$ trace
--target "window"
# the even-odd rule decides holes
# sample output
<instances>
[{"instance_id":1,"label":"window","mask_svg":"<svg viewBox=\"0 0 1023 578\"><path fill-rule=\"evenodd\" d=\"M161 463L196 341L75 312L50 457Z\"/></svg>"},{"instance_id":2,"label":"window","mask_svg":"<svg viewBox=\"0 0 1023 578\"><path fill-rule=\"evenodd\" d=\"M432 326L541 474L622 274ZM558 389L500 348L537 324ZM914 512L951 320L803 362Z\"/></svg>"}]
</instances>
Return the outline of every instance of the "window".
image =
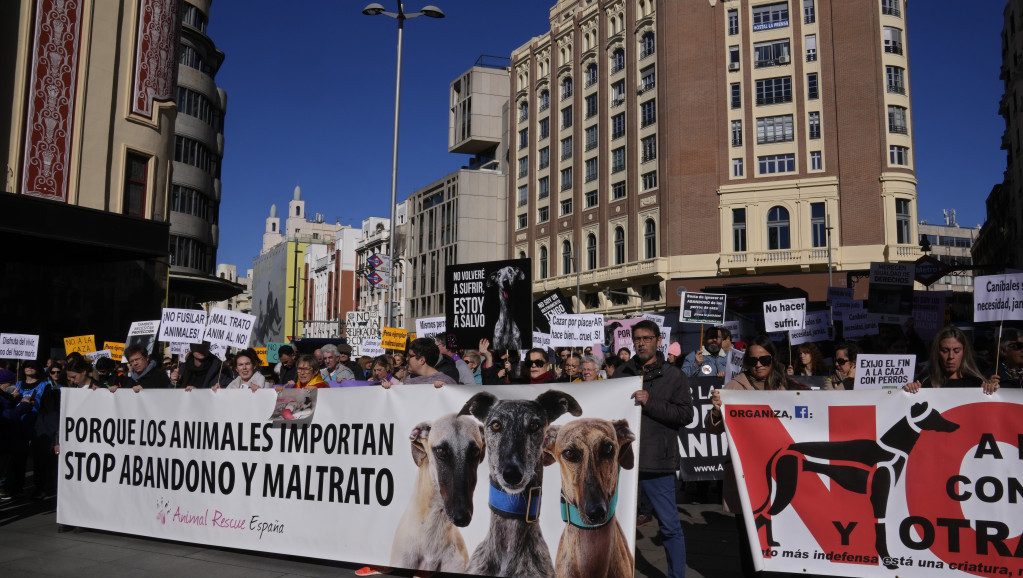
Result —
<instances>
[{"instance_id":1,"label":"window","mask_svg":"<svg viewBox=\"0 0 1023 578\"><path fill-rule=\"evenodd\" d=\"M567 199L560 202L560 215L564 216L572 214L573 210L573 199Z\"/></svg>"},{"instance_id":2,"label":"window","mask_svg":"<svg viewBox=\"0 0 1023 578\"><path fill-rule=\"evenodd\" d=\"M794 140L793 115L781 115L779 116L757 118L757 140L758 144L762 144L780 142L789 142Z\"/></svg>"},{"instance_id":3,"label":"window","mask_svg":"<svg viewBox=\"0 0 1023 578\"><path fill-rule=\"evenodd\" d=\"M656 225L652 219L646 219L645 224L644 238L645 258L650 259L657 257L656 242Z\"/></svg>"},{"instance_id":4,"label":"window","mask_svg":"<svg viewBox=\"0 0 1023 578\"><path fill-rule=\"evenodd\" d=\"M887 92L892 93L905 94L904 75L904 69L896 66L886 66Z\"/></svg>"},{"instance_id":5,"label":"window","mask_svg":"<svg viewBox=\"0 0 1023 578\"><path fill-rule=\"evenodd\" d=\"M598 129L597 125L596 125L585 128L585 150L589 151L590 150L597 147L598 143Z\"/></svg>"},{"instance_id":6,"label":"window","mask_svg":"<svg viewBox=\"0 0 1023 578\"><path fill-rule=\"evenodd\" d=\"M611 84L611 107L613 108L625 103L625 81L622 80Z\"/></svg>"},{"instance_id":7,"label":"window","mask_svg":"<svg viewBox=\"0 0 1023 578\"><path fill-rule=\"evenodd\" d=\"M818 77L818 73L811 73L807 75L807 98L811 100L819 99Z\"/></svg>"},{"instance_id":8,"label":"window","mask_svg":"<svg viewBox=\"0 0 1023 578\"><path fill-rule=\"evenodd\" d=\"M122 214L133 217L145 218L146 209L146 198L148 174L148 158L140 155L128 153L126 160L126 166ZM177 191L177 186L175 186L175 194ZM201 199L206 199L204 194Z\"/></svg>"},{"instance_id":9,"label":"window","mask_svg":"<svg viewBox=\"0 0 1023 578\"><path fill-rule=\"evenodd\" d=\"M754 43L754 68L760 68L771 67L790 63L790 41L787 39L783 39L766 42Z\"/></svg>"},{"instance_id":10,"label":"window","mask_svg":"<svg viewBox=\"0 0 1023 578\"><path fill-rule=\"evenodd\" d=\"M174 161L192 165L202 170L215 178L219 178L219 158L203 144L190 138L179 136L175 136L175 142Z\"/></svg>"},{"instance_id":11,"label":"window","mask_svg":"<svg viewBox=\"0 0 1023 578\"><path fill-rule=\"evenodd\" d=\"M889 133L908 134L906 116L907 109L901 106L889 105L888 108L888 117Z\"/></svg>"},{"instance_id":12,"label":"window","mask_svg":"<svg viewBox=\"0 0 1023 578\"><path fill-rule=\"evenodd\" d=\"M641 176L642 186L642 190L645 191L651 190L657 187L657 171L650 171L652 172L645 173Z\"/></svg>"},{"instance_id":13,"label":"window","mask_svg":"<svg viewBox=\"0 0 1023 578\"><path fill-rule=\"evenodd\" d=\"M527 214L519 214L517 217L517 229L525 229L527 226Z\"/></svg>"},{"instance_id":14,"label":"window","mask_svg":"<svg viewBox=\"0 0 1023 578\"><path fill-rule=\"evenodd\" d=\"M550 192L549 177L545 176L538 179L538 198L543 199L548 197Z\"/></svg>"},{"instance_id":15,"label":"window","mask_svg":"<svg viewBox=\"0 0 1023 578\"><path fill-rule=\"evenodd\" d=\"M614 74L624 69L625 65L625 54L623 49L619 48L613 51L610 64L611 68L610 73Z\"/></svg>"},{"instance_id":16,"label":"window","mask_svg":"<svg viewBox=\"0 0 1023 578\"><path fill-rule=\"evenodd\" d=\"M881 4L882 14L898 17L902 16L901 15L899 0L881 0Z\"/></svg>"},{"instance_id":17,"label":"window","mask_svg":"<svg viewBox=\"0 0 1023 578\"><path fill-rule=\"evenodd\" d=\"M810 112L808 115L808 119L809 139L821 139L820 116L820 112Z\"/></svg>"},{"instance_id":18,"label":"window","mask_svg":"<svg viewBox=\"0 0 1023 578\"><path fill-rule=\"evenodd\" d=\"M593 190L585 193L585 208L590 208L598 205L599 197L597 191Z\"/></svg>"},{"instance_id":19,"label":"window","mask_svg":"<svg viewBox=\"0 0 1023 578\"><path fill-rule=\"evenodd\" d=\"M656 159L657 155L657 146L656 135L651 135L642 139L641 140L641 162L648 162Z\"/></svg>"},{"instance_id":20,"label":"window","mask_svg":"<svg viewBox=\"0 0 1023 578\"><path fill-rule=\"evenodd\" d=\"M573 120L573 106L569 106L561 110L562 121L561 128L568 128L572 126Z\"/></svg>"},{"instance_id":21,"label":"window","mask_svg":"<svg viewBox=\"0 0 1023 578\"><path fill-rule=\"evenodd\" d=\"M655 86L655 66L649 66L640 71L641 78L639 87L637 92L641 94L654 88Z\"/></svg>"},{"instance_id":22,"label":"window","mask_svg":"<svg viewBox=\"0 0 1023 578\"><path fill-rule=\"evenodd\" d=\"M598 113L598 94L592 94L587 96L586 96L584 101L585 107L585 118L590 119Z\"/></svg>"},{"instance_id":23,"label":"window","mask_svg":"<svg viewBox=\"0 0 1023 578\"><path fill-rule=\"evenodd\" d=\"M591 233L587 237L587 269L590 270L596 269L597 265L597 243L595 235Z\"/></svg>"},{"instance_id":24,"label":"window","mask_svg":"<svg viewBox=\"0 0 1023 578\"><path fill-rule=\"evenodd\" d=\"M909 151L908 147L892 145L890 148L890 164L895 165L908 166L909 162Z\"/></svg>"},{"instance_id":25,"label":"window","mask_svg":"<svg viewBox=\"0 0 1023 578\"><path fill-rule=\"evenodd\" d=\"M786 76L765 79L756 81L756 105L767 105L779 103L786 103L792 101L792 86L791 77Z\"/></svg>"},{"instance_id":26,"label":"window","mask_svg":"<svg viewBox=\"0 0 1023 578\"><path fill-rule=\"evenodd\" d=\"M640 60L654 54L655 50L655 35L651 32L644 34L640 42Z\"/></svg>"},{"instance_id":27,"label":"window","mask_svg":"<svg viewBox=\"0 0 1023 578\"><path fill-rule=\"evenodd\" d=\"M179 86L177 90L177 104L179 112L199 119L213 128L218 132L222 131L222 113L213 103L202 94L187 88Z\"/></svg>"},{"instance_id":28,"label":"window","mask_svg":"<svg viewBox=\"0 0 1023 578\"><path fill-rule=\"evenodd\" d=\"M744 162L742 158L733 158L732 161L732 177L742 177L744 174Z\"/></svg>"},{"instance_id":29,"label":"window","mask_svg":"<svg viewBox=\"0 0 1023 578\"><path fill-rule=\"evenodd\" d=\"M214 268L213 248L195 239L170 234L169 241L170 265L198 270L208 273L212 273Z\"/></svg>"},{"instance_id":30,"label":"window","mask_svg":"<svg viewBox=\"0 0 1023 578\"><path fill-rule=\"evenodd\" d=\"M614 265L620 265L625 263L625 235L622 227L616 227L614 231Z\"/></svg>"},{"instance_id":31,"label":"window","mask_svg":"<svg viewBox=\"0 0 1023 578\"><path fill-rule=\"evenodd\" d=\"M728 10L727 17L727 31L728 35L737 35L739 31L739 25L738 10Z\"/></svg>"},{"instance_id":32,"label":"window","mask_svg":"<svg viewBox=\"0 0 1023 578\"><path fill-rule=\"evenodd\" d=\"M598 159L595 157L586 160L584 164L585 172L585 181L590 182L596 180L598 177Z\"/></svg>"},{"instance_id":33,"label":"window","mask_svg":"<svg viewBox=\"0 0 1023 578\"><path fill-rule=\"evenodd\" d=\"M767 30L789 26L789 17L788 2L780 2L767 5L757 6L752 9L753 23L753 31L760 31Z\"/></svg>"},{"instance_id":34,"label":"window","mask_svg":"<svg viewBox=\"0 0 1023 578\"><path fill-rule=\"evenodd\" d=\"M518 176L520 178L527 176L528 172L528 157L523 157L519 159Z\"/></svg>"},{"instance_id":35,"label":"window","mask_svg":"<svg viewBox=\"0 0 1023 578\"><path fill-rule=\"evenodd\" d=\"M548 254L546 246L541 246L539 253L539 277L543 279L548 277Z\"/></svg>"},{"instance_id":36,"label":"window","mask_svg":"<svg viewBox=\"0 0 1023 578\"><path fill-rule=\"evenodd\" d=\"M550 163L550 152L549 147L544 147L539 150L539 163L538 168L543 169L548 167Z\"/></svg>"},{"instance_id":37,"label":"window","mask_svg":"<svg viewBox=\"0 0 1023 578\"><path fill-rule=\"evenodd\" d=\"M627 193L625 181L620 181L612 184L611 190L612 194L612 200L617 200L625 198Z\"/></svg>"},{"instance_id":38,"label":"window","mask_svg":"<svg viewBox=\"0 0 1023 578\"><path fill-rule=\"evenodd\" d=\"M807 62L813 62L817 60L816 35L807 35L804 42L805 48L806 57L805 58Z\"/></svg>"},{"instance_id":39,"label":"window","mask_svg":"<svg viewBox=\"0 0 1023 578\"><path fill-rule=\"evenodd\" d=\"M186 3L183 18L183 23L195 28L201 32L205 32L207 24L207 17L195 6Z\"/></svg>"},{"instance_id":40,"label":"window","mask_svg":"<svg viewBox=\"0 0 1023 578\"><path fill-rule=\"evenodd\" d=\"M199 71L204 74L212 76L213 70L212 66L206 62L202 55L193 47L182 44L180 44L179 63Z\"/></svg>"},{"instance_id":41,"label":"window","mask_svg":"<svg viewBox=\"0 0 1023 578\"><path fill-rule=\"evenodd\" d=\"M539 98L538 111L542 112L543 111L548 109L550 105L550 94L548 90L544 90L540 93Z\"/></svg>"},{"instance_id":42,"label":"window","mask_svg":"<svg viewBox=\"0 0 1023 578\"><path fill-rule=\"evenodd\" d=\"M789 215L788 210L783 207L775 206L768 211L767 223L768 239L768 250L782 250L790 248L790 240Z\"/></svg>"},{"instance_id":43,"label":"window","mask_svg":"<svg viewBox=\"0 0 1023 578\"><path fill-rule=\"evenodd\" d=\"M573 154L573 136L569 136L561 140L561 160L565 160L571 158Z\"/></svg>"},{"instance_id":44,"label":"window","mask_svg":"<svg viewBox=\"0 0 1023 578\"><path fill-rule=\"evenodd\" d=\"M568 98L573 95L573 82L571 77L567 77L563 80L562 84L561 99L563 100Z\"/></svg>"},{"instance_id":45,"label":"window","mask_svg":"<svg viewBox=\"0 0 1023 578\"><path fill-rule=\"evenodd\" d=\"M738 45L733 45L728 47L729 55L729 71L735 71L739 70L740 58L740 51Z\"/></svg>"},{"instance_id":46,"label":"window","mask_svg":"<svg viewBox=\"0 0 1023 578\"><path fill-rule=\"evenodd\" d=\"M538 216L537 223L543 223L549 221L549 207L545 206L543 207L539 207L538 212Z\"/></svg>"},{"instance_id":47,"label":"window","mask_svg":"<svg viewBox=\"0 0 1023 578\"><path fill-rule=\"evenodd\" d=\"M562 242L562 274L569 274L573 272L572 263L572 254L571 243L566 240Z\"/></svg>"},{"instance_id":48,"label":"window","mask_svg":"<svg viewBox=\"0 0 1023 578\"><path fill-rule=\"evenodd\" d=\"M539 121L539 139L541 140L545 139L549 137L550 127L549 118L544 118Z\"/></svg>"},{"instance_id":49,"label":"window","mask_svg":"<svg viewBox=\"0 0 1023 578\"><path fill-rule=\"evenodd\" d=\"M528 102L524 101L519 104L519 122L526 120L528 117Z\"/></svg>"},{"instance_id":50,"label":"window","mask_svg":"<svg viewBox=\"0 0 1023 578\"><path fill-rule=\"evenodd\" d=\"M903 51L901 36L902 36L900 29L893 27L886 26L883 28L884 48L883 52L902 55Z\"/></svg>"},{"instance_id":51,"label":"window","mask_svg":"<svg viewBox=\"0 0 1023 578\"><path fill-rule=\"evenodd\" d=\"M587 67L585 73L585 86L588 87L596 83L598 78L598 70L596 64L591 63Z\"/></svg>"},{"instance_id":52,"label":"window","mask_svg":"<svg viewBox=\"0 0 1023 578\"><path fill-rule=\"evenodd\" d=\"M783 173L790 172L795 172L795 161L794 154L783 154L779 155L770 155L758 157L759 174L765 174Z\"/></svg>"},{"instance_id":53,"label":"window","mask_svg":"<svg viewBox=\"0 0 1023 578\"><path fill-rule=\"evenodd\" d=\"M742 146L742 120L732 120L731 123L731 143L733 147Z\"/></svg>"},{"instance_id":54,"label":"window","mask_svg":"<svg viewBox=\"0 0 1023 578\"><path fill-rule=\"evenodd\" d=\"M809 24L815 22L815 13L814 0L803 0L804 18L804 23Z\"/></svg>"},{"instance_id":55,"label":"window","mask_svg":"<svg viewBox=\"0 0 1023 578\"><path fill-rule=\"evenodd\" d=\"M741 107L741 88L740 83L733 83L730 85L731 101L731 109L737 109Z\"/></svg>"},{"instance_id":56,"label":"window","mask_svg":"<svg viewBox=\"0 0 1023 578\"><path fill-rule=\"evenodd\" d=\"M823 170L822 163L822 151L810 151L810 169L814 171L818 171Z\"/></svg>"},{"instance_id":57,"label":"window","mask_svg":"<svg viewBox=\"0 0 1023 578\"><path fill-rule=\"evenodd\" d=\"M641 126L644 127L648 126L656 122L656 99L652 99L645 102L641 103Z\"/></svg>"},{"instance_id":58,"label":"window","mask_svg":"<svg viewBox=\"0 0 1023 578\"><path fill-rule=\"evenodd\" d=\"M517 206L523 206L527 204L528 200L528 185L523 185L518 187Z\"/></svg>"},{"instance_id":59,"label":"window","mask_svg":"<svg viewBox=\"0 0 1023 578\"><path fill-rule=\"evenodd\" d=\"M625 113L620 113L611 118L612 133L611 136L612 140L620 138L625 135Z\"/></svg>"},{"instance_id":60,"label":"window","mask_svg":"<svg viewBox=\"0 0 1023 578\"><path fill-rule=\"evenodd\" d=\"M732 209L733 223L732 227L733 237L733 252L744 252L747 250L746 231L746 208Z\"/></svg>"},{"instance_id":61,"label":"window","mask_svg":"<svg viewBox=\"0 0 1023 578\"><path fill-rule=\"evenodd\" d=\"M611 174L623 171L625 168L625 162L626 158L625 151L625 146L619 147L611 151Z\"/></svg>"},{"instance_id":62,"label":"window","mask_svg":"<svg viewBox=\"0 0 1023 578\"><path fill-rule=\"evenodd\" d=\"M811 203L811 228L812 246L816 248L827 246L827 237L826 222L825 203Z\"/></svg>"},{"instance_id":63,"label":"window","mask_svg":"<svg viewBox=\"0 0 1023 578\"><path fill-rule=\"evenodd\" d=\"M524 128L519 131L519 149L524 149L528 147L528 128Z\"/></svg>"},{"instance_id":64,"label":"window","mask_svg":"<svg viewBox=\"0 0 1023 578\"><path fill-rule=\"evenodd\" d=\"M911 213L910 201L907 199L895 199L896 215L897 244L911 244L914 238L910 235Z\"/></svg>"},{"instance_id":65,"label":"window","mask_svg":"<svg viewBox=\"0 0 1023 578\"><path fill-rule=\"evenodd\" d=\"M560 175L561 189L562 191L572 189L572 167L568 167L561 170Z\"/></svg>"}]
</instances>

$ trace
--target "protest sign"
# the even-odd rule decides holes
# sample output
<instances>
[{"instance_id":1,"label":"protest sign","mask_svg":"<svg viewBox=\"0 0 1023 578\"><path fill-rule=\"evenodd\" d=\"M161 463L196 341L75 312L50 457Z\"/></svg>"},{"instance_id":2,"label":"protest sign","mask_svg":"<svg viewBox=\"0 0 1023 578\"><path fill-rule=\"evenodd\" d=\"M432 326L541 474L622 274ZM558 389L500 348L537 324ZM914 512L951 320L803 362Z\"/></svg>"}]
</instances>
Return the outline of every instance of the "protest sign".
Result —
<instances>
[{"instance_id":1,"label":"protest sign","mask_svg":"<svg viewBox=\"0 0 1023 578\"><path fill-rule=\"evenodd\" d=\"M209 348L210 354L214 356L221 361L225 361L227 353L227 347L220 343L210 343Z\"/></svg>"},{"instance_id":2,"label":"protest sign","mask_svg":"<svg viewBox=\"0 0 1023 578\"><path fill-rule=\"evenodd\" d=\"M846 302L855 300L855 290L852 288L848 288L829 286L827 289L826 304L830 307L836 307L836 303Z\"/></svg>"},{"instance_id":3,"label":"protest sign","mask_svg":"<svg viewBox=\"0 0 1023 578\"><path fill-rule=\"evenodd\" d=\"M865 312L865 302L861 300L852 300L854 301L840 302L836 301L836 306L833 308L834 320L845 322L849 313L852 312Z\"/></svg>"},{"instance_id":4,"label":"protest sign","mask_svg":"<svg viewBox=\"0 0 1023 578\"><path fill-rule=\"evenodd\" d=\"M444 316L438 317L421 318L416 320L416 337L434 337L438 335L446 334L446 321Z\"/></svg>"},{"instance_id":5,"label":"protest sign","mask_svg":"<svg viewBox=\"0 0 1023 578\"><path fill-rule=\"evenodd\" d=\"M641 378L631 377L597 382L503 386L449 385L442 388L397 385L401 395L378 387L342 387L318 390L313 398L295 398L295 389L276 394L272 389L206 391L147 390L144 395L121 392L103 397L87 390L69 389L61 397L58 523L175 541L266 552L268 548L298 556L394 566L391 552L408 544L408 531L424 532L414 510L436 490L431 480L432 458L421 460L417 452L429 447L424 426L429 428L429 443L435 448L447 440L453 445L481 444L476 455L490 457L498 441L483 445L479 438L461 432L479 432L480 421L472 416L454 417L470 400L530 400L553 397L583 408L580 416L554 414L551 423L562 428L587 426L579 419L594 418L614 431L611 420L627 420L619 425L638 432L642 407L621 401L643 386ZM467 469L447 486L465 489L449 499L471 503L463 528L447 523L447 531L471 552L487 537L493 514L488 506L488 467L502 458ZM533 555L556 560L560 535L565 528L557 498L564 483L557 465L543 469L542 484L534 494L548 496L540 503L536 522L543 535ZM618 509L614 519L631 555L635 542L635 507L638 484L638 467L619 468L612 458L618 493ZM505 445L516 450L528 443L531 455L540 456L543 434ZM633 455L640 455L639 438L630 445ZM538 413L541 427L547 428L548 416ZM487 438L503 435L486 427Z\"/></svg>"},{"instance_id":6,"label":"protest sign","mask_svg":"<svg viewBox=\"0 0 1023 578\"><path fill-rule=\"evenodd\" d=\"M847 339L864 337L878 334L879 330L879 316L864 309L865 310L848 310L845 314L845 319L843 323L843 337Z\"/></svg>"},{"instance_id":7,"label":"protest sign","mask_svg":"<svg viewBox=\"0 0 1023 578\"><path fill-rule=\"evenodd\" d=\"M1011 320L1023 320L1023 273L975 277L974 285L974 322L997 322Z\"/></svg>"},{"instance_id":8,"label":"protest sign","mask_svg":"<svg viewBox=\"0 0 1023 578\"><path fill-rule=\"evenodd\" d=\"M1020 542L1018 428L1023 419L1023 391L1005 388L988 397L978 389L924 389L916 394L889 391L803 392L722 391L723 414L755 569L774 572L870 578L886 575L913 578L941 576L1014 576L1018 564L1012 554Z\"/></svg>"},{"instance_id":9,"label":"protest sign","mask_svg":"<svg viewBox=\"0 0 1023 578\"><path fill-rule=\"evenodd\" d=\"M659 327L664 327L665 325L666 319L664 315L649 313L643 313L641 316L642 319L646 319L654 322Z\"/></svg>"},{"instance_id":10,"label":"protest sign","mask_svg":"<svg viewBox=\"0 0 1023 578\"><path fill-rule=\"evenodd\" d=\"M91 352L84 354L84 358L91 363L95 363L97 359L101 358L105 358L112 359L112 352L109 350L101 350L97 351Z\"/></svg>"},{"instance_id":11,"label":"protest sign","mask_svg":"<svg viewBox=\"0 0 1023 578\"><path fill-rule=\"evenodd\" d=\"M382 337L380 341L380 347L387 349L405 351L408 335L407 329L386 327L383 330Z\"/></svg>"},{"instance_id":12,"label":"protest sign","mask_svg":"<svg viewBox=\"0 0 1023 578\"><path fill-rule=\"evenodd\" d=\"M203 340L208 342L212 345L219 345L225 347L233 347L243 349L248 346L251 333L255 323L255 317L244 313L215 307L211 309Z\"/></svg>"},{"instance_id":13,"label":"protest sign","mask_svg":"<svg viewBox=\"0 0 1023 578\"><path fill-rule=\"evenodd\" d=\"M377 315L362 311L351 311L346 314L346 321L345 334L348 344L353 347L352 357L361 355L361 344L363 339L372 338L380 338L382 334L380 322L380 318Z\"/></svg>"},{"instance_id":14,"label":"protest sign","mask_svg":"<svg viewBox=\"0 0 1023 578\"><path fill-rule=\"evenodd\" d=\"M183 360L185 356L189 353L190 349L188 343L178 342L171 342L168 347L170 355L178 355Z\"/></svg>"},{"instance_id":15,"label":"protest sign","mask_svg":"<svg viewBox=\"0 0 1023 578\"><path fill-rule=\"evenodd\" d=\"M125 347L125 343L105 341L103 344L103 350L109 350L111 354L111 358L115 360L120 360L123 356L123 351Z\"/></svg>"},{"instance_id":16,"label":"protest sign","mask_svg":"<svg viewBox=\"0 0 1023 578\"><path fill-rule=\"evenodd\" d=\"M527 349L531 342L533 299L532 290L531 260L520 259L445 266L445 313L449 347L476 347L482 338L489 339L494 349Z\"/></svg>"},{"instance_id":17,"label":"protest sign","mask_svg":"<svg viewBox=\"0 0 1023 578\"><path fill-rule=\"evenodd\" d=\"M693 377L688 379L694 406L694 413L692 419L680 429L678 434L681 459L680 476L685 481L707 481L723 479L724 465L727 460L727 442L724 435L709 433L704 426L704 419L713 406L710 400L712 389L720 389L724 382L720 377Z\"/></svg>"},{"instance_id":18,"label":"protest sign","mask_svg":"<svg viewBox=\"0 0 1023 578\"><path fill-rule=\"evenodd\" d=\"M885 355L859 354L856 361L855 379L854 390L880 389L899 389L914 381L916 355Z\"/></svg>"},{"instance_id":19,"label":"protest sign","mask_svg":"<svg viewBox=\"0 0 1023 578\"><path fill-rule=\"evenodd\" d=\"M159 332L159 340L164 342L195 343L202 343L207 316L204 310L180 309L172 309L166 308L162 310Z\"/></svg>"},{"instance_id":20,"label":"protest sign","mask_svg":"<svg viewBox=\"0 0 1023 578\"><path fill-rule=\"evenodd\" d=\"M75 352L83 354L96 351L96 341L94 335L81 335L83 336L67 337L64 338L65 353L69 355Z\"/></svg>"},{"instance_id":21,"label":"protest sign","mask_svg":"<svg viewBox=\"0 0 1023 578\"><path fill-rule=\"evenodd\" d=\"M253 350L256 354L259 359L260 366L269 366L268 353L268 347L254 347Z\"/></svg>"},{"instance_id":22,"label":"protest sign","mask_svg":"<svg viewBox=\"0 0 1023 578\"><path fill-rule=\"evenodd\" d=\"M573 309L571 299L565 297L559 289L555 289L551 292L543 295L533 303L534 307L532 318L534 330L543 333L549 333L550 329L550 320L554 315L569 314L573 314Z\"/></svg>"},{"instance_id":23,"label":"protest sign","mask_svg":"<svg viewBox=\"0 0 1023 578\"><path fill-rule=\"evenodd\" d=\"M915 267L915 263L896 263L872 262L870 270L870 283L866 307L869 312L880 314L905 315L911 314Z\"/></svg>"},{"instance_id":24,"label":"protest sign","mask_svg":"<svg viewBox=\"0 0 1023 578\"><path fill-rule=\"evenodd\" d=\"M702 323L718 325L722 324L725 318L727 295L706 293L688 292L681 292L680 316L679 321L683 323Z\"/></svg>"},{"instance_id":25,"label":"protest sign","mask_svg":"<svg viewBox=\"0 0 1023 578\"><path fill-rule=\"evenodd\" d=\"M726 384L733 380L737 376L743 372L743 361L745 352L734 347L729 350L725 371L724 382Z\"/></svg>"},{"instance_id":26,"label":"protest sign","mask_svg":"<svg viewBox=\"0 0 1023 578\"><path fill-rule=\"evenodd\" d=\"M636 352L632 341L632 327L642 319L615 319L605 320L605 326L604 333L605 335L604 344L611 348L610 351L615 354L623 348L627 349L633 354Z\"/></svg>"},{"instance_id":27,"label":"protest sign","mask_svg":"<svg viewBox=\"0 0 1023 578\"><path fill-rule=\"evenodd\" d=\"M287 345L286 343L276 342L267 342L265 347L266 351L266 362L275 364L280 362L279 351L282 346Z\"/></svg>"},{"instance_id":28,"label":"protest sign","mask_svg":"<svg viewBox=\"0 0 1023 578\"><path fill-rule=\"evenodd\" d=\"M804 326L806 307L806 298L790 299L764 302L765 327L768 332L801 330Z\"/></svg>"},{"instance_id":29,"label":"protest sign","mask_svg":"<svg viewBox=\"0 0 1023 578\"><path fill-rule=\"evenodd\" d=\"M385 349L381 345L381 339L363 339L360 350L362 355L373 357L377 357L386 353ZM403 345L402 349L404 349Z\"/></svg>"},{"instance_id":30,"label":"protest sign","mask_svg":"<svg viewBox=\"0 0 1023 578\"><path fill-rule=\"evenodd\" d=\"M551 320L551 347L584 347L598 345L603 341L604 331L604 316L600 314L569 314L553 316Z\"/></svg>"},{"instance_id":31,"label":"protest sign","mask_svg":"<svg viewBox=\"0 0 1023 578\"><path fill-rule=\"evenodd\" d=\"M533 332L533 338L532 347L542 349L546 351L551 350L551 338L549 333Z\"/></svg>"},{"instance_id":32,"label":"protest sign","mask_svg":"<svg viewBox=\"0 0 1023 578\"><path fill-rule=\"evenodd\" d=\"M832 340L834 337L834 330L831 321L830 311L826 310L806 312L804 323L804 329L790 332L791 345L797 345L805 343Z\"/></svg>"},{"instance_id":33,"label":"protest sign","mask_svg":"<svg viewBox=\"0 0 1023 578\"><path fill-rule=\"evenodd\" d=\"M924 341L930 341L946 325L945 318L946 297L943 292L914 291L913 317L915 332Z\"/></svg>"},{"instance_id":34,"label":"protest sign","mask_svg":"<svg viewBox=\"0 0 1023 578\"><path fill-rule=\"evenodd\" d=\"M729 331L731 335L731 341L734 343L742 340L742 336L743 332L739 321L726 321L720 325Z\"/></svg>"},{"instance_id":35,"label":"protest sign","mask_svg":"<svg viewBox=\"0 0 1023 578\"><path fill-rule=\"evenodd\" d=\"M129 348L136 345L145 348L149 356L152 356L160 323L159 319L151 321L140 321L131 323L126 340L125 349ZM127 362L122 353L121 362Z\"/></svg>"},{"instance_id":36,"label":"protest sign","mask_svg":"<svg viewBox=\"0 0 1023 578\"><path fill-rule=\"evenodd\" d=\"M32 360L37 359L38 354L39 336L37 335L5 333L0 335L0 359L11 359Z\"/></svg>"}]
</instances>

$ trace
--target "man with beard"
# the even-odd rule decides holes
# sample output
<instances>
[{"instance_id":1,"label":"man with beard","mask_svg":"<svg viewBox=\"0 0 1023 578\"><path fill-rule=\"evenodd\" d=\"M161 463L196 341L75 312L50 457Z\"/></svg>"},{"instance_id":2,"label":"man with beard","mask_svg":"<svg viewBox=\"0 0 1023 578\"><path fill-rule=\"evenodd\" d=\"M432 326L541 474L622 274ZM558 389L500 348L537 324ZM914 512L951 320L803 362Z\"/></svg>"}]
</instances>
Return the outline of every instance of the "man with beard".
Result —
<instances>
[{"instance_id":1,"label":"man with beard","mask_svg":"<svg viewBox=\"0 0 1023 578\"><path fill-rule=\"evenodd\" d=\"M678 430L692 419L694 410L690 389L681 371L665 361L657 354L661 339L659 327L653 321L643 320L635 325L632 330L635 353L630 360L616 372L616 376L642 376L643 387L631 395L642 407L640 434L639 485L650 501L662 535L668 565L667 574L669 578L681 578L685 576L686 564L685 540L679 518L675 488L676 474L680 464Z\"/></svg>"},{"instance_id":2,"label":"man with beard","mask_svg":"<svg viewBox=\"0 0 1023 578\"><path fill-rule=\"evenodd\" d=\"M190 345L190 353L181 370L179 384L184 386L186 391L190 391L196 388L209 388L219 383L220 387L224 387L232 381L233 377L227 372L222 370L222 365L219 359L210 353L210 342L204 342Z\"/></svg>"},{"instance_id":3,"label":"man with beard","mask_svg":"<svg viewBox=\"0 0 1023 578\"><path fill-rule=\"evenodd\" d=\"M727 352L721 347L722 335L718 327L711 327L704 332L704 341L702 349L691 353L686 356L681 370L687 377L700 376L724 376L727 363Z\"/></svg>"}]
</instances>

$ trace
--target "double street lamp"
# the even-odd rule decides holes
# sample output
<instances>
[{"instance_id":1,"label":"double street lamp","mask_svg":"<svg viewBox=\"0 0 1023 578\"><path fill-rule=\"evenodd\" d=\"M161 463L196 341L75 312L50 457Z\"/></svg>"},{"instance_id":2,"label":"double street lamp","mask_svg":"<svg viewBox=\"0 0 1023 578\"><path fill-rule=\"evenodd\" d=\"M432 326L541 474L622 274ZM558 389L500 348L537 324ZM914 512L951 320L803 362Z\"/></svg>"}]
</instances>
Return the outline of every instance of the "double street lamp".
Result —
<instances>
[{"instance_id":1,"label":"double street lamp","mask_svg":"<svg viewBox=\"0 0 1023 578\"><path fill-rule=\"evenodd\" d=\"M394 267L397 262L395 235L397 225L396 213L398 151L400 95L401 87L402 53L403 28L405 20L423 16L434 18L444 18L444 13L435 6L429 5L414 13L405 13L403 0L398 0L398 12L387 12L380 3L371 3L362 10L363 14L371 16L383 15L396 19L398 23L396 81L395 88L391 188L390 211L389 253L390 257L390 269L388 273L387 315L388 325L393 327L396 316L394 309L394 288L395 282Z\"/></svg>"}]
</instances>

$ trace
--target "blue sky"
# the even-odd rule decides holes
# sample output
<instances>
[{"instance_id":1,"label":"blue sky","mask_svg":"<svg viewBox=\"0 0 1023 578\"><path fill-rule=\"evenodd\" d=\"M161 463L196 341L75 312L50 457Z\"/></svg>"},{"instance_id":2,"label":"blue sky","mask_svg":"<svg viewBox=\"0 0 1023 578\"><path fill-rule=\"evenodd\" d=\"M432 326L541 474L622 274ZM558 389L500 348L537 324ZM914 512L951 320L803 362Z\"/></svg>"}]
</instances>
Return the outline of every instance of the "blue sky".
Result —
<instances>
[{"instance_id":1,"label":"blue sky","mask_svg":"<svg viewBox=\"0 0 1023 578\"><path fill-rule=\"evenodd\" d=\"M356 226L367 216L389 216L391 149L397 25L391 18L362 16L361 10L370 0L218 0L212 4L208 34L227 56L215 82L228 93L218 262L236 264L242 274L260 250L264 221L272 204L285 209L296 185L301 185L308 213L323 213L326 219ZM999 149L1004 124L997 111L1003 88L999 77L1002 16L1002 1L982 0L966 11L958 0L915 0L909 4L908 38L920 217L938 223L943 209L956 208L960 226L975 226L985 219L984 199L1005 170L1005 152ZM445 11L446 19L418 18L407 22L404 35L398 199L466 164L469 156L447 153L448 83L471 66L482 54L504 56L549 28L548 13L555 0L428 0L405 5L411 13L432 2ZM379 0L389 10L396 9L396 0Z\"/></svg>"}]
</instances>

